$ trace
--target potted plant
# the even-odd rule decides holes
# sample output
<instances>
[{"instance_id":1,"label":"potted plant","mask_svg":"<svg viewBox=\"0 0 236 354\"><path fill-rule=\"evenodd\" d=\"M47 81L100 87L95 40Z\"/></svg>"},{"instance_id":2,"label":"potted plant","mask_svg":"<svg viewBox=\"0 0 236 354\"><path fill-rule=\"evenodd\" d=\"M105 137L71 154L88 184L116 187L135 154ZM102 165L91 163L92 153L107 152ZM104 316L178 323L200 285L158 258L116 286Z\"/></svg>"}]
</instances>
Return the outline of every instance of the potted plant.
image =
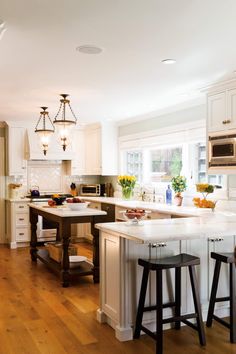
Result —
<instances>
[{"instance_id":1,"label":"potted plant","mask_svg":"<svg viewBox=\"0 0 236 354\"><path fill-rule=\"evenodd\" d=\"M181 195L182 192L185 191L187 187L186 182L186 178L183 176L178 175L178 176L172 178L171 182L172 186L173 191L174 189L175 194L174 201L177 206L181 206L182 205L182 201L183 197Z\"/></svg>"},{"instance_id":2,"label":"potted plant","mask_svg":"<svg viewBox=\"0 0 236 354\"><path fill-rule=\"evenodd\" d=\"M122 195L123 199L130 199L133 194L133 190L136 183L136 177L134 176L125 175L122 175L118 176L118 184L121 186L122 190Z\"/></svg>"}]
</instances>

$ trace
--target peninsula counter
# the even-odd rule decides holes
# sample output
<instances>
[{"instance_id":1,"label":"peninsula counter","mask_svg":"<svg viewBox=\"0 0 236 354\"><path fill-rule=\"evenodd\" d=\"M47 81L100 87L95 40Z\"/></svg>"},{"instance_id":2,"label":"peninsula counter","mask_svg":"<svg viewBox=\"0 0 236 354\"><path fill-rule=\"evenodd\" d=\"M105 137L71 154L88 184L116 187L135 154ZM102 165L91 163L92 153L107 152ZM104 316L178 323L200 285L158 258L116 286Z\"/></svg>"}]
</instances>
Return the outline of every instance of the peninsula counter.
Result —
<instances>
[{"instance_id":1,"label":"peninsula counter","mask_svg":"<svg viewBox=\"0 0 236 354\"><path fill-rule=\"evenodd\" d=\"M132 339L141 280L141 270L137 263L138 258L158 258L183 253L188 253L199 257L201 262L197 272L203 315L206 319L214 266L214 263L209 255L213 251L233 252L236 241L236 214L232 212L217 212L196 210L195 217L192 209L188 216L175 219L148 220L139 225L130 225L120 222L100 224L95 225L100 231L100 307L97 312L97 318L101 323L106 322L114 328L117 339L123 341ZM182 280L182 313L193 312L193 306L190 283L185 269L183 271ZM173 300L174 273L169 269L165 274L164 281L164 302ZM228 271L225 267L221 272L220 284L218 296L223 297L228 295ZM150 279L146 305L155 304L155 275ZM155 313L144 313L144 324L153 331L155 324ZM216 314L221 317L228 315L228 302L216 304ZM164 309L164 317L171 316L171 309Z\"/></svg>"}]
</instances>

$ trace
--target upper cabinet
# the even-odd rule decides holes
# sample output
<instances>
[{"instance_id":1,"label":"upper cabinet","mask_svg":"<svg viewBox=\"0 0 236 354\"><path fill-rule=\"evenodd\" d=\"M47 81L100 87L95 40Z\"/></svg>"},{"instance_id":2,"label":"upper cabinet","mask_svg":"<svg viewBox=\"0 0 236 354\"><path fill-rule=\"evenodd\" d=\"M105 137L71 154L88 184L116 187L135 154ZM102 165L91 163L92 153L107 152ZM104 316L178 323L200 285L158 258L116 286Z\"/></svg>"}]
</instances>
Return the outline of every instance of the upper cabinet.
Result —
<instances>
[{"instance_id":1,"label":"upper cabinet","mask_svg":"<svg viewBox=\"0 0 236 354\"><path fill-rule=\"evenodd\" d=\"M118 175L118 130L116 125L109 123L104 123L102 124L95 124L87 125L85 129L85 175Z\"/></svg>"},{"instance_id":2,"label":"upper cabinet","mask_svg":"<svg viewBox=\"0 0 236 354\"><path fill-rule=\"evenodd\" d=\"M7 126L6 130L7 144L7 175L11 176L18 175L24 175L26 171L25 149L25 141L26 129L22 127L18 126Z\"/></svg>"},{"instance_id":3,"label":"upper cabinet","mask_svg":"<svg viewBox=\"0 0 236 354\"><path fill-rule=\"evenodd\" d=\"M209 133L213 133L224 132L232 129L236 129L236 88L233 87L231 82L228 88L224 86L224 88L220 87L212 92L208 92L207 103L208 130ZM234 86L236 87L236 82Z\"/></svg>"}]
</instances>

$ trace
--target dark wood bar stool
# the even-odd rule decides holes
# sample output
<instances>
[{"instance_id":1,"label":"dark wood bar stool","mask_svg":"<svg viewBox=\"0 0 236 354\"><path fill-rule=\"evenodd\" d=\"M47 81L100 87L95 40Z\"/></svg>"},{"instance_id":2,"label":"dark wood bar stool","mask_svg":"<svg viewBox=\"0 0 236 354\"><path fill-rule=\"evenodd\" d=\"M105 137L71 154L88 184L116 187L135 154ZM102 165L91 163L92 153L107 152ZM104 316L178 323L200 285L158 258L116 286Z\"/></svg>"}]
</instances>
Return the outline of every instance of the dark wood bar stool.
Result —
<instances>
[{"instance_id":1,"label":"dark wood bar stool","mask_svg":"<svg viewBox=\"0 0 236 354\"><path fill-rule=\"evenodd\" d=\"M212 326L213 319L230 329L230 340L232 343L236 343L236 290L235 288L236 284L235 261L235 257L234 253L219 253L211 252L211 258L216 260L213 279L211 292L208 313L207 320L206 324L208 328ZM221 266L222 262L228 264L230 269L229 278L229 283L230 293L228 297L216 298ZM215 302L228 301L230 302L230 318L229 323L214 315Z\"/></svg>"},{"instance_id":2,"label":"dark wood bar stool","mask_svg":"<svg viewBox=\"0 0 236 354\"><path fill-rule=\"evenodd\" d=\"M197 282L195 270L195 265L200 265L200 258L186 254L181 254L161 259L151 260L138 259L138 264L143 267L143 273L141 287L134 334L134 338L139 338L141 330L156 340L156 354L163 354L163 324L175 322L175 329L180 329L180 323L182 322L198 331L199 339L201 346L206 344L204 328L202 318L199 293L197 286ZM181 315L181 267L188 267L189 271L193 297L195 309L195 313ZM163 295L162 270L175 268L175 301L163 304ZM156 305L144 307L149 275L150 271L156 271ZM156 332L152 332L147 328L142 325L143 313L147 311L152 311L156 310ZM168 307L174 307L174 317L163 319L163 309ZM197 324L194 324L188 320L196 317Z\"/></svg>"}]
</instances>

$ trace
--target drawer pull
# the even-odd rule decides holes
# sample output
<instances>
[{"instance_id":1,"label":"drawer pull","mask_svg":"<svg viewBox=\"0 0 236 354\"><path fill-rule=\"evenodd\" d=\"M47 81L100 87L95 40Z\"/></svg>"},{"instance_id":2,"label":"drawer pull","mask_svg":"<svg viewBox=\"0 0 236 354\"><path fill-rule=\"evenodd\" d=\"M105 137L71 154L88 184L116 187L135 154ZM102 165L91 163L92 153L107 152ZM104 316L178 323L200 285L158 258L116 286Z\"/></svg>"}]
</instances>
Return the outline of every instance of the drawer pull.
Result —
<instances>
[{"instance_id":1,"label":"drawer pull","mask_svg":"<svg viewBox=\"0 0 236 354\"><path fill-rule=\"evenodd\" d=\"M21 232L21 233L18 234L21 236L23 236L25 234Z\"/></svg>"},{"instance_id":2,"label":"drawer pull","mask_svg":"<svg viewBox=\"0 0 236 354\"><path fill-rule=\"evenodd\" d=\"M21 209L25 207L23 206L19 206L20 209L21 207Z\"/></svg>"},{"instance_id":3,"label":"drawer pull","mask_svg":"<svg viewBox=\"0 0 236 354\"><path fill-rule=\"evenodd\" d=\"M145 218L150 219L151 219L151 216L149 215Z\"/></svg>"},{"instance_id":4,"label":"drawer pull","mask_svg":"<svg viewBox=\"0 0 236 354\"><path fill-rule=\"evenodd\" d=\"M152 248L156 248L165 247L168 245L164 242L160 242L162 243L151 243L149 246Z\"/></svg>"},{"instance_id":5,"label":"drawer pull","mask_svg":"<svg viewBox=\"0 0 236 354\"><path fill-rule=\"evenodd\" d=\"M216 242L220 242L224 240L222 237L218 237L216 238L211 238L207 239L210 241L208 242L214 242L212 243Z\"/></svg>"},{"instance_id":6,"label":"drawer pull","mask_svg":"<svg viewBox=\"0 0 236 354\"><path fill-rule=\"evenodd\" d=\"M19 218L20 221L24 221L26 219L22 218Z\"/></svg>"}]
</instances>

